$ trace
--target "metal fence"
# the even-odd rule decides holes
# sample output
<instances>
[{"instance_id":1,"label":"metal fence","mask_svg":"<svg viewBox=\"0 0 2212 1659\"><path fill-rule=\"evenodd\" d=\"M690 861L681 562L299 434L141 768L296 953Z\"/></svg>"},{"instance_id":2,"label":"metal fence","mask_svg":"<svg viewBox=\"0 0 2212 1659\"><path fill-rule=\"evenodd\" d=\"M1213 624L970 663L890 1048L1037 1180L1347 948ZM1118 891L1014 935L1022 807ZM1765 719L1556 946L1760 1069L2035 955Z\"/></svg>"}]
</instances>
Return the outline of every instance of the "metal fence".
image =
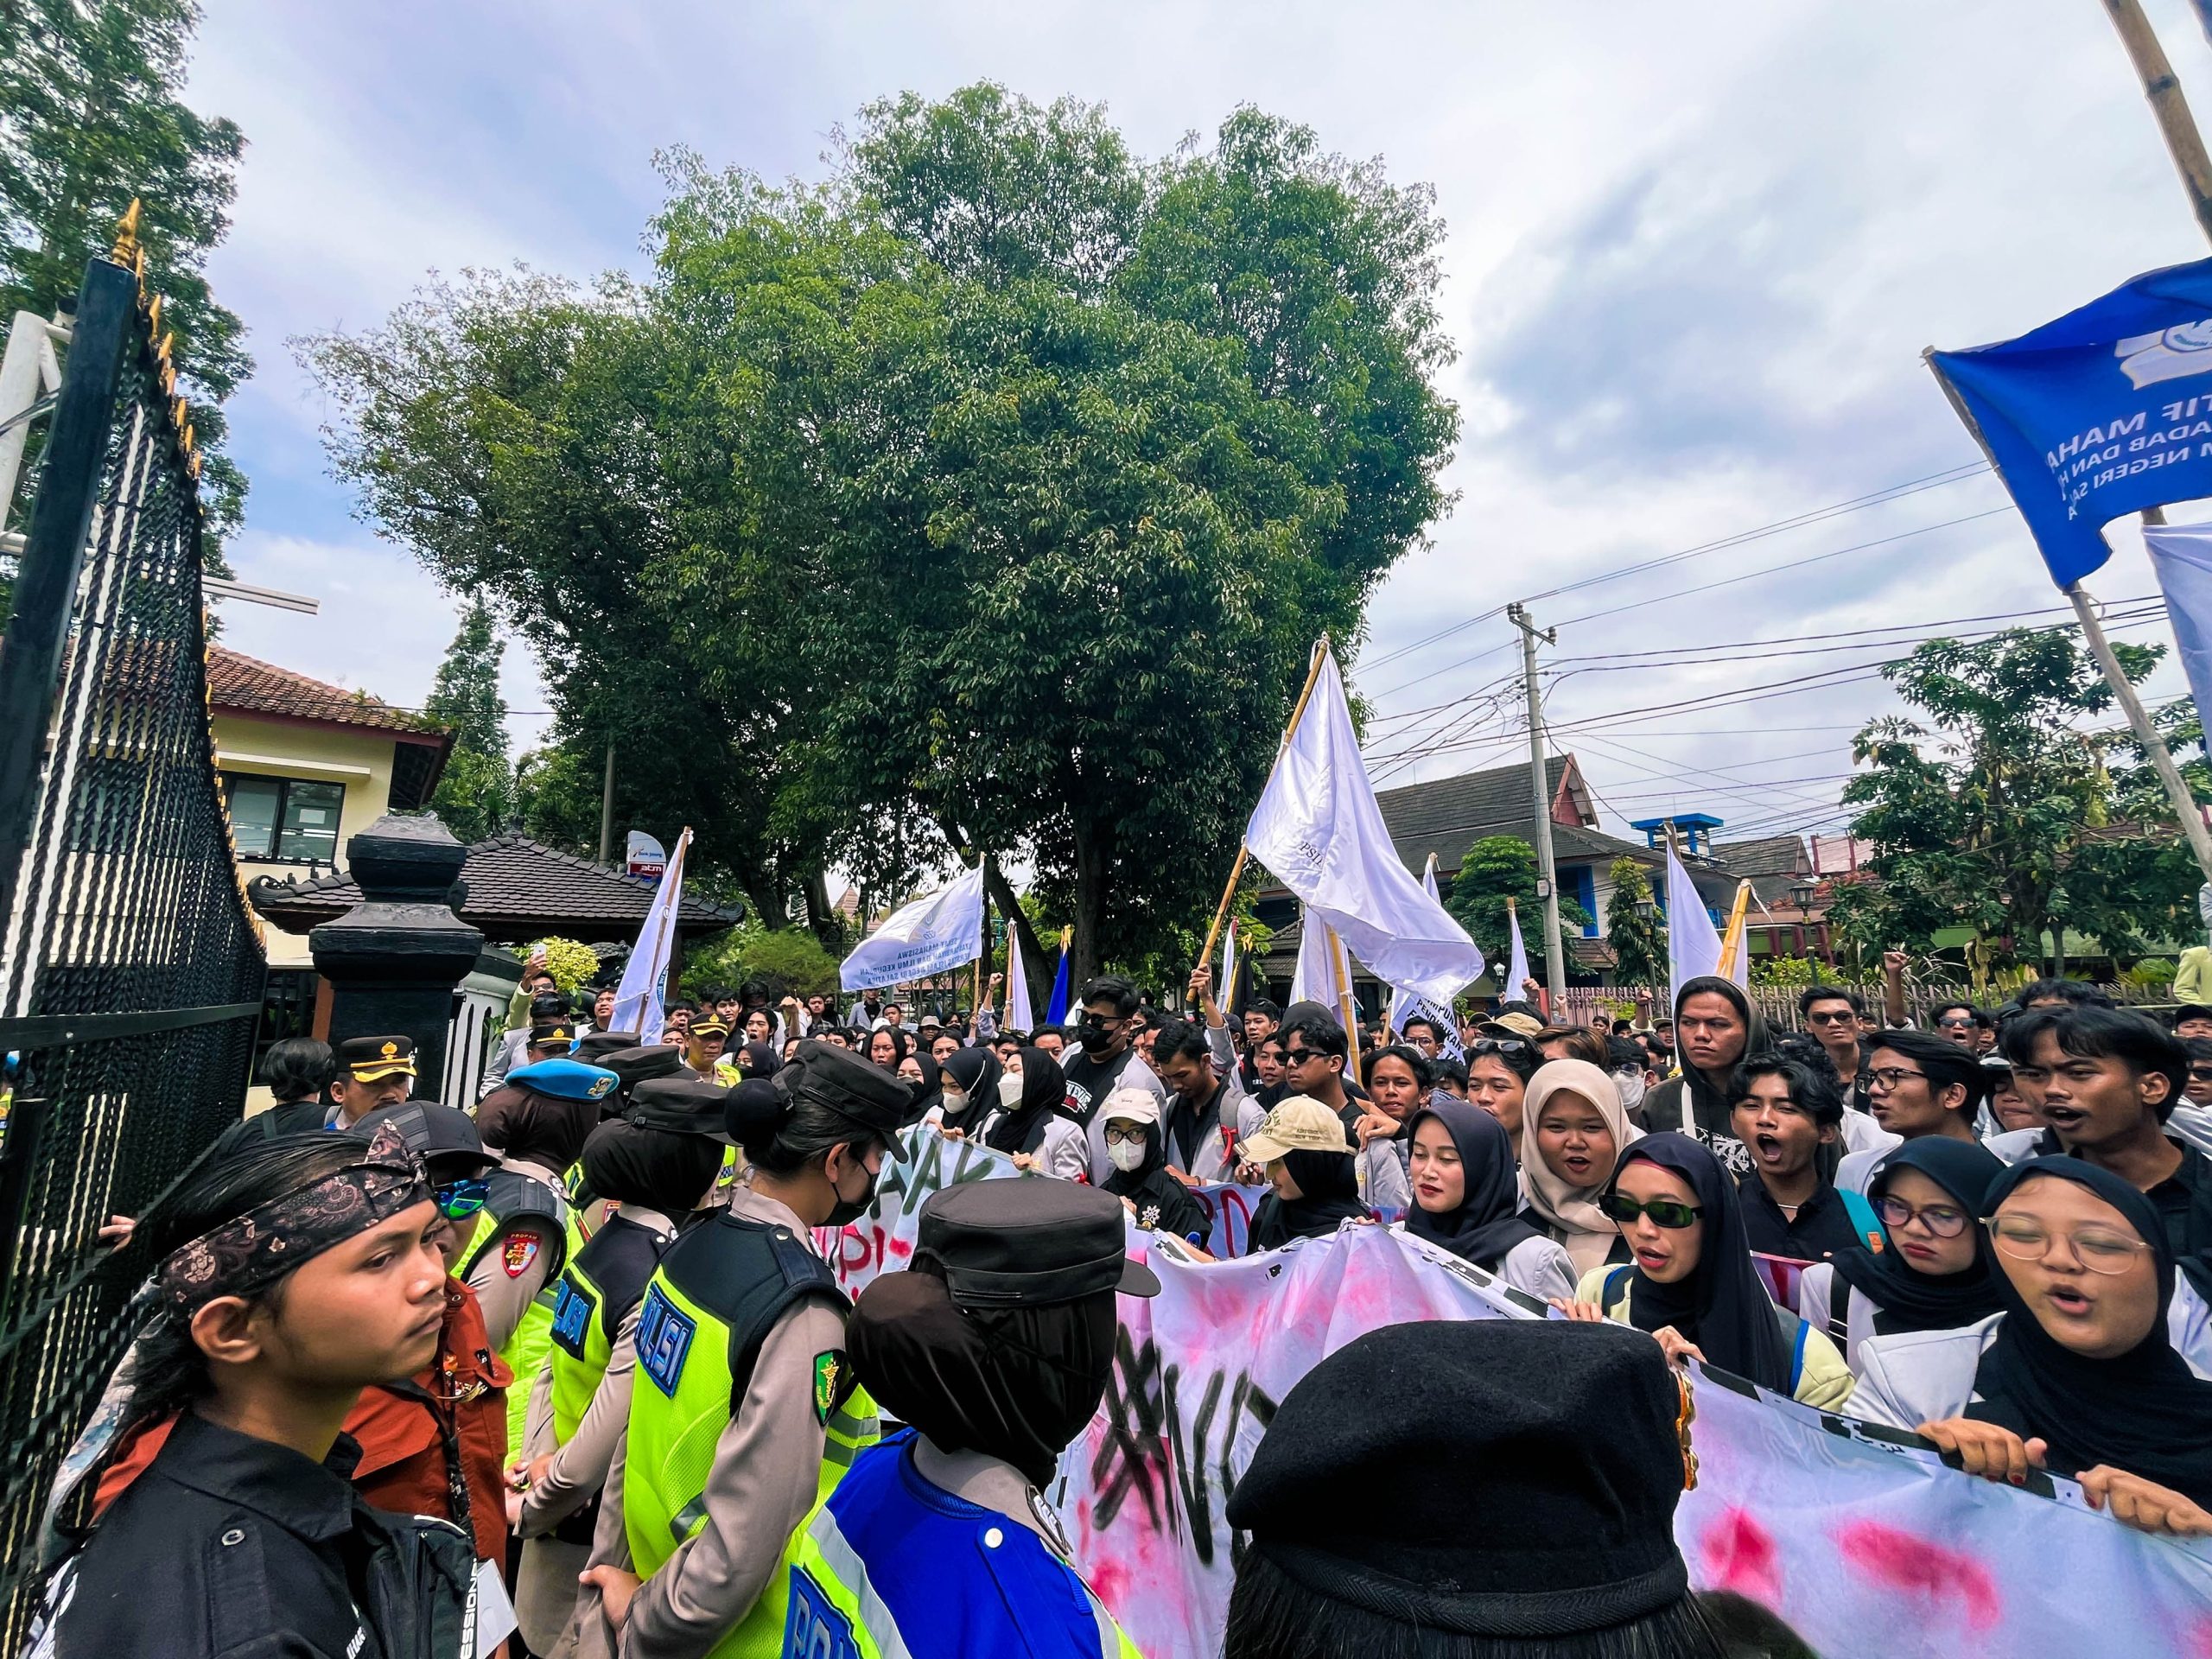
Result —
<instances>
[{"instance_id":1,"label":"metal fence","mask_svg":"<svg viewBox=\"0 0 2212 1659\"><path fill-rule=\"evenodd\" d=\"M1919 1026L1928 1027L1936 1009L1959 1001L1993 1009L2006 1001L2006 993L1986 988L1978 994L1971 984L1915 982L1908 985L1904 999L1908 1015ZM1569 987L1564 991L1564 1024L1586 1025L1598 1012L1618 1017L1637 1018L1635 1000L1643 987ZM1798 1010L1799 987L1752 986L1747 995L1773 1031L1796 1031L1805 1028ZM2140 1007L2152 1013L2169 1012L2175 1003L2166 987L2139 987L2117 982L2099 985L2096 989L2124 1006ZM1879 984L1852 987L1878 1017L1883 1009L1883 990ZM1669 1013L1669 995L1663 985L1650 992L1656 1014Z\"/></svg>"},{"instance_id":2,"label":"metal fence","mask_svg":"<svg viewBox=\"0 0 2212 1659\"><path fill-rule=\"evenodd\" d=\"M115 256L88 266L0 651L0 1047L16 1057L13 1090L0 1122L0 1652L17 1652L35 1598L41 1511L54 1473L130 1338L125 1306L149 1268L144 1244L111 1253L94 1236L110 1213L149 1214L240 1109L263 998L264 963L257 924L244 899L214 775L206 690L198 463L128 231Z\"/></svg>"}]
</instances>

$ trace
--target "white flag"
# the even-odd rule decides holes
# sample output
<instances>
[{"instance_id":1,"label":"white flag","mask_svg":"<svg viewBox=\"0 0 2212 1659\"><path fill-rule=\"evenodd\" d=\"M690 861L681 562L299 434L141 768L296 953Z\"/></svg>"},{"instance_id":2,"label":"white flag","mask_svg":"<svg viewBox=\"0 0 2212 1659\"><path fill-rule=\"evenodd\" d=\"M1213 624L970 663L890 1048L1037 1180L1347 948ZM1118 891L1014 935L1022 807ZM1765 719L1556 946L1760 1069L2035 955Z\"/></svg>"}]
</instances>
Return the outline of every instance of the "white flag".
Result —
<instances>
[{"instance_id":1,"label":"white flag","mask_svg":"<svg viewBox=\"0 0 2212 1659\"><path fill-rule=\"evenodd\" d=\"M1670 1001L1679 1002L1681 987L1691 978L1718 976L1721 954L1720 940L1697 889L1670 843L1667 848L1665 889L1670 975Z\"/></svg>"},{"instance_id":2,"label":"white flag","mask_svg":"<svg viewBox=\"0 0 2212 1659\"><path fill-rule=\"evenodd\" d=\"M1407 870L1392 844L1363 765L1333 654L1325 653L1318 680L1296 731L1279 757L1246 830L1244 845L1306 906L1307 924L1330 926L1367 968L1385 982L1446 1003L1484 970L1483 956L1463 929Z\"/></svg>"},{"instance_id":3,"label":"white flag","mask_svg":"<svg viewBox=\"0 0 2212 1659\"><path fill-rule=\"evenodd\" d=\"M984 908L982 869L980 859L976 869L964 872L948 886L906 905L866 940L841 964L841 983L848 990L895 985L967 964L978 957Z\"/></svg>"},{"instance_id":4,"label":"white flag","mask_svg":"<svg viewBox=\"0 0 2212 1659\"><path fill-rule=\"evenodd\" d=\"M1457 1025L1448 1003L1441 1003L1404 988L1395 987L1389 1016L1389 1026L1402 1036L1405 1020L1416 1016L1429 1019L1439 1033L1439 1052L1453 1058L1464 1058L1464 1052L1458 1039ZM1424 891L1441 904L1435 876L1436 857L1432 852L1427 859L1422 880Z\"/></svg>"},{"instance_id":5,"label":"white flag","mask_svg":"<svg viewBox=\"0 0 2212 1659\"><path fill-rule=\"evenodd\" d=\"M1301 913L1301 935L1290 989L1290 1001L1312 1001L1334 1010L1338 1006L1335 970L1329 945L1328 926L1309 908Z\"/></svg>"},{"instance_id":6,"label":"white flag","mask_svg":"<svg viewBox=\"0 0 2212 1659\"><path fill-rule=\"evenodd\" d=\"M620 981L610 1029L637 1032L641 1044L654 1045L661 1040L664 1021L663 1005L681 899L684 861L692 834L687 826L668 862Z\"/></svg>"},{"instance_id":7,"label":"white flag","mask_svg":"<svg viewBox=\"0 0 2212 1659\"><path fill-rule=\"evenodd\" d=\"M2180 658L2201 718L2212 721L2212 524L2145 526L2143 533L2155 575L2163 592Z\"/></svg>"},{"instance_id":8,"label":"white flag","mask_svg":"<svg viewBox=\"0 0 2212 1659\"><path fill-rule=\"evenodd\" d=\"M1020 953L1018 929L1009 917L1007 926L1007 995L1003 1028L1029 1033L1033 1025L1030 992Z\"/></svg>"},{"instance_id":9,"label":"white flag","mask_svg":"<svg viewBox=\"0 0 2212 1659\"><path fill-rule=\"evenodd\" d=\"M1502 988L1505 1000L1524 1000L1526 982L1531 977L1529 963L1517 918L1517 907L1509 906L1509 921L1510 944L1508 984Z\"/></svg>"},{"instance_id":10,"label":"white flag","mask_svg":"<svg viewBox=\"0 0 2212 1659\"><path fill-rule=\"evenodd\" d=\"M1236 993L1237 950L1236 921L1232 918L1228 924L1225 931L1223 963L1220 977L1217 986L1217 1001L1226 1019L1233 1019L1235 1014L1234 1003Z\"/></svg>"}]
</instances>

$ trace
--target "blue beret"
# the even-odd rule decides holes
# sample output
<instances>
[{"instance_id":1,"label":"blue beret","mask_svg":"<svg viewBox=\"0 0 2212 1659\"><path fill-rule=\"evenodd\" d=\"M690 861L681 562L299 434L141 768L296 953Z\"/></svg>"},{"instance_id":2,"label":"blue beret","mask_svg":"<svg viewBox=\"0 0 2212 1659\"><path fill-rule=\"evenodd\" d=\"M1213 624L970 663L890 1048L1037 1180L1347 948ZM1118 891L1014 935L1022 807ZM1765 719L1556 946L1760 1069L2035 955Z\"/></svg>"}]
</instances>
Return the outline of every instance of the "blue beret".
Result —
<instances>
[{"instance_id":1,"label":"blue beret","mask_svg":"<svg viewBox=\"0 0 2212 1659\"><path fill-rule=\"evenodd\" d=\"M598 1101L618 1087L620 1078L611 1070L565 1058L552 1058L515 1069L508 1072L506 1081L556 1098Z\"/></svg>"}]
</instances>

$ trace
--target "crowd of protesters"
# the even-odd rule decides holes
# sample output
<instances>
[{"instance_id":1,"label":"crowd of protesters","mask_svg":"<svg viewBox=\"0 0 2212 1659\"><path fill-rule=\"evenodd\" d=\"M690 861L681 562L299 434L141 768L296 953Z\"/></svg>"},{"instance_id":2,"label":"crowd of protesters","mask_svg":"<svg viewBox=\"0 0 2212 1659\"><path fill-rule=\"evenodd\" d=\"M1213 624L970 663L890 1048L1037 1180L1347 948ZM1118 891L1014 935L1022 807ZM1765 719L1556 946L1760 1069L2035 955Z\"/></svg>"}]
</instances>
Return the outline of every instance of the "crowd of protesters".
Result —
<instances>
[{"instance_id":1,"label":"crowd of protesters","mask_svg":"<svg viewBox=\"0 0 2212 1659\"><path fill-rule=\"evenodd\" d=\"M1255 1542L1240 1565L1227 1651L1251 1656L1369 1651L1395 1623L1394 1565L1335 1519L1439 1454L1530 1434L1623 1482L1643 1522L1564 1586L1507 1514L1575 1519L1572 1479L1527 1491L1503 1475L1408 1484L1391 1501L1445 1537L1433 1603L1473 1618L1529 1590L1586 1589L1530 1652L1802 1653L1750 1605L1688 1595L1665 1522L1680 1492L1675 1364L1690 1357L1823 1409L1919 1433L1970 1473L2019 1484L2040 1468L2078 1479L2089 1504L2147 1532L2212 1533L2212 1006L2157 1021L2069 980L2031 983L2002 1009L1938 1007L1923 1030L1836 986L1801 994L1802 1034L1777 1034L1731 980L1692 980L1666 1017L1551 1025L1536 999L1350 1029L1319 1003L1222 1007L1203 969L1166 1005L1112 975L1082 986L1065 1026L1009 1029L992 1004L947 1016L871 993L849 1003L721 990L668 1007L660 1043L615 1028L612 993L571 1000L532 962L472 1113L417 1098L413 1045L403 1036L276 1043L262 1072L277 1103L237 1126L143 1229L158 1260L135 1340L57 1488L43 1653L243 1652L273 1626L315 1654L429 1653L512 1597L511 1656L982 1652L1135 1653L1081 1576L1042 1490L1107 1386L1116 1294L1158 1287L1121 1249L1128 1220L1205 1262L1209 1186L1264 1186L1248 1233L1255 1254L1363 1225L1389 1225L1556 1312L1551 1320L1391 1327L1337 1354L1289 1394L1231 1508ZM914 1131L982 1144L1044 1180L959 1184L929 1201L913 1262L849 1302L810 1241L866 1212L894 1138ZM1604 1400L1607 1433L1574 1418L1574 1402Z\"/></svg>"}]
</instances>

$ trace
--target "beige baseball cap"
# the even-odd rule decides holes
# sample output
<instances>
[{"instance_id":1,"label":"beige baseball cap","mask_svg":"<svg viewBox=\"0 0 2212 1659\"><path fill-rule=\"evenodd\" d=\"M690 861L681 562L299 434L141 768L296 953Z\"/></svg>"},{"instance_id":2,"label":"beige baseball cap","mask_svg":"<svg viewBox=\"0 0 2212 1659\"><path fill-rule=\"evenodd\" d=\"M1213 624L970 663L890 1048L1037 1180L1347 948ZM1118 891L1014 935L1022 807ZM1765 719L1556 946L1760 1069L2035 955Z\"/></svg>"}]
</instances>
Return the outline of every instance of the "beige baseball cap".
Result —
<instances>
[{"instance_id":1,"label":"beige baseball cap","mask_svg":"<svg viewBox=\"0 0 2212 1659\"><path fill-rule=\"evenodd\" d=\"M1267 1164L1294 1150L1348 1153L1352 1151L1338 1115L1317 1099L1301 1096L1282 1099L1240 1149L1241 1155L1255 1164Z\"/></svg>"},{"instance_id":2,"label":"beige baseball cap","mask_svg":"<svg viewBox=\"0 0 2212 1659\"><path fill-rule=\"evenodd\" d=\"M1517 1038L1524 1039L1532 1038L1545 1028L1541 1021L1520 1012L1509 1012L1480 1023L1478 1028L1480 1035L1504 1039Z\"/></svg>"}]
</instances>

